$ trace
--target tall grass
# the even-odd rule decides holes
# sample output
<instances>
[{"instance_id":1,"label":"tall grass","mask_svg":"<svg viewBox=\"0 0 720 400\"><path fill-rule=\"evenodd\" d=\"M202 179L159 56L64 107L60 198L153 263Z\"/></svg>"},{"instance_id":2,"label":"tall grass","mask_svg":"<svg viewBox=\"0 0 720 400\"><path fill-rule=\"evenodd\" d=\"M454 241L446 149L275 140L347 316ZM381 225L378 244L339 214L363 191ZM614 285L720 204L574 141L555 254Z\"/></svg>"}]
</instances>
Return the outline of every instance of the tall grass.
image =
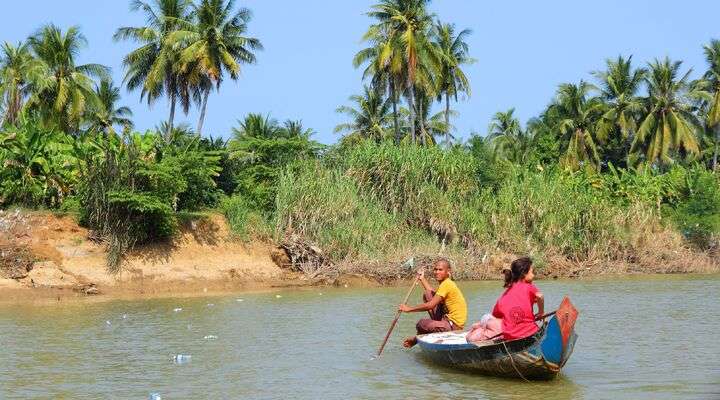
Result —
<instances>
[{"instance_id":1,"label":"tall grass","mask_svg":"<svg viewBox=\"0 0 720 400\"><path fill-rule=\"evenodd\" d=\"M349 150L343 158L342 167L348 176L352 178L362 193L377 201L386 211L403 219L412 225L429 230L437 235L443 240L451 240L457 232L455 220L464 199L479 191L476 160L468 153L460 149L445 151L437 147L425 148L414 146L397 146L391 143L376 144L372 142L366 142Z\"/></svg>"},{"instance_id":2,"label":"tall grass","mask_svg":"<svg viewBox=\"0 0 720 400\"><path fill-rule=\"evenodd\" d=\"M682 238L661 211L665 208L690 197L678 188L690 181L686 172L672 172L660 176L654 171L615 172L606 175L535 170L519 167L507 167L502 173L502 179L485 182L480 163L470 153L460 148L448 151L439 149L366 142L314 161L304 161L287 168L279 178L274 212L270 221L276 242L289 234L297 234L317 244L334 261L358 265L358 260L366 264L396 261L402 256L440 253L465 261L465 277L487 276L488 270L472 272L486 256L529 254L539 261L562 260L578 264L603 265L604 261L626 265L639 262L671 263L688 254Z\"/></svg>"},{"instance_id":3,"label":"tall grass","mask_svg":"<svg viewBox=\"0 0 720 400\"><path fill-rule=\"evenodd\" d=\"M300 234L317 243L335 261L357 258L382 258L397 248L403 246L403 242L423 242L432 241L431 237L422 230L409 225L397 214L390 213L371 195L362 190L355 179L338 168L329 168L314 161L308 161L288 170L282 175L279 181L274 224L276 239L280 240L282 236L288 233Z\"/></svg>"},{"instance_id":4,"label":"tall grass","mask_svg":"<svg viewBox=\"0 0 720 400\"><path fill-rule=\"evenodd\" d=\"M622 206L597 193L595 189L575 185L572 177L565 177L557 173L534 172L518 169L502 184L497 192L485 191L477 198L471 200L460 214L460 230L474 240L489 247L515 253L542 255L550 253L564 256L574 260L584 260L597 258L612 259L622 256L629 245L633 225L646 217L646 213L639 213L636 208Z\"/></svg>"},{"instance_id":5,"label":"tall grass","mask_svg":"<svg viewBox=\"0 0 720 400\"><path fill-rule=\"evenodd\" d=\"M239 238L244 241L250 241L254 239L265 240L272 238L272 228L270 224L268 216L254 208L249 201L240 195L232 195L234 196L220 198L219 209L225 217L232 232Z\"/></svg>"}]
</instances>

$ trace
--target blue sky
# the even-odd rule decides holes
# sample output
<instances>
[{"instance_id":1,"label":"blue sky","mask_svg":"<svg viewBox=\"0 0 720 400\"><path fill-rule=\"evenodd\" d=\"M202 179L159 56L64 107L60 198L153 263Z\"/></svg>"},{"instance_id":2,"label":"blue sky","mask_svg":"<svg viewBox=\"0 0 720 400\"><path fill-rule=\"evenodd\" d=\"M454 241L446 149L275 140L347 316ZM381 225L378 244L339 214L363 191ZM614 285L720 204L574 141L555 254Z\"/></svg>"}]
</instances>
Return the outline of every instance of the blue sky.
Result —
<instances>
[{"instance_id":1,"label":"blue sky","mask_svg":"<svg viewBox=\"0 0 720 400\"><path fill-rule=\"evenodd\" d=\"M472 55L479 62L466 68L472 84L473 97L453 107L460 113L455 122L458 137L467 138L471 132L485 133L491 117L497 111L513 107L523 122L540 112L550 100L559 83L590 79L589 72L603 68L605 58L632 54L637 64L665 55L684 61L684 68L693 67L696 75L705 68L701 46L712 38L720 38L717 21L720 10L719 1L633 0L578 1L574 0L520 1L435 0L430 8L444 21L453 22L460 28L471 28L474 32L469 41ZM269 113L277 119L302 119L304 124L317 132L315 139L330 144L339 138L331 131L344 118L334 112L336 106L347 103L347 97L361 90L361 73L351 66L352 55L363 47L360 38L371 21L364 14L374 2L370 0L239 0L238 5L250 8L254 14L249 33L262 40L266 50L259 53L257 65L246 66L239 82L226 81L218 94L213 92L209 101L205 133L226 137L237 120L249 112ZM16 42L25 38L43 24L51 22L63 27L79 25L90 43L80 56L80 62L96 62L110 66L117 83L121 82L124 74L120 59L134 47L131 43L114 43L111 36L119 26L138 26L144 22L142 15L129 12L129 0L27 0L6 2L0 15L0 40ZM133 108L137 129L151 128L168 116L168 104L161 98L151 109L139 101L139 93L129 93L123 89L123 103ZM195 127L198 113L194 110L187 116L179 116Z\"/></svg>"}]
</instances>

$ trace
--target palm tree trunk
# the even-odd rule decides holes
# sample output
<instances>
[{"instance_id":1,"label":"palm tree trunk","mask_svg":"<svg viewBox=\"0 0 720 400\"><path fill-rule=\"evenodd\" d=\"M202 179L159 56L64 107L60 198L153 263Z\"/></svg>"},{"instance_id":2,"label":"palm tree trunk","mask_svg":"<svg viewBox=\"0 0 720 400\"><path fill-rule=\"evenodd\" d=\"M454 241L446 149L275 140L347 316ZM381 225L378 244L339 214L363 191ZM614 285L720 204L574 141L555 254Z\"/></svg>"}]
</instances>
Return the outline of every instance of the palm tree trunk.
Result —
<instances>
[{"instance_id":1,"label":"palm tree trunk","mask_svg":"<svg viewBox=\"0 0 720 400\"><path fill-rule=\"evenodd\" d=\"M445 103L446 108L445 109L445 116L446 142L446 146L449 150L450 146L450 135L449 130L450 132L449 117L450 106L449 99L449 94L447 91L445 94L446 105Z\"/></svg>"},{"instance_id":2,"label":"palm tree trunk","mask_svg":"<svg viewBox=\"0 0 720 400\"><path fill-rule=\"evenodd\" d=\"M201 112L198 123L197 134L198 137L202 136L201 135L202 130L206 113L206 109L210 91L209 87L205 91L202 105Z\"/></svg>"},{"instance_id":3,"label":"palm tree trunk","mask_svg":"<svg viewBox=\"0 0 720 400\"><path fill-rule=\"evenodd\" d=\"M170 112L167 129L165 133L166 138L168 141L170 137L173 129L174 116L175 116L176 97L174 93L171 96L170 101L171 103Z\"/></svg>"},{"instance_id":4,"label":"palm tree trunk","mask_svg":"<svg viewBox=\"0 0 720 400\"><path fill-rule=\"evenodd\" d=\"M720 123L719 125L715 127L715 142L713 158L712 165L712 169L713 171L717 171L718 158L718 150L720 139Z\"/></svg>"},{"instance_id":5,"label":"palm tree trunk","mask_svg":"<svg viewBox=\"0 0 720 400\"><path fill-rule=\"evenodd\" d=\"M417 113L417 117L415 117L419 120L420 124L420 127L421 143L423 147L426 147L427 143L427 135L425 127L425 120L423 117L424 113L423 112L422 104L419 103L418 106Z\"/></svg>"},{"instance_id":6,"label":"palm tree trunk","mask_svg":"<svg viewBox=\"0 0 720 400\"><path fill-rule=\"evenodd\" d=\"M7 108L3 120L0 121L0 127L6 123L14 125L20 113L22 105L22 98L20 95L20 89L19 85L15 85L8 95L7 100L8 107Z\"/></svg>"},{"instance_id":7,"label":"palm tree trunk","mask_svg":"<svg viewBox=\"0 0 720 400\"><path fill-rule=\"evenodd\" d=\"M5 121L12 125L15 123L18 114L20 99L19 93L19 89L16 85L11 92L11 96L8 102L9 106L6 112L6 116Z\"/></svg>"},{"instance_id":8,"label":"palm tree trunk","mask_svg":"<svg viewBox=\"0 0 720 400\"><path fill-rule=\"evenodd\" d=\"M390 82L390 92L392 100L394 125L395 137L396 142L399 143L401 139L400 137L399 128L397 109L397 97L396 93L395 86L393 79L391 77Z\"/></svg>"},{"instance_id":9,"label":"palm tree trunk","mask_svg":"<svg viewBox=\"0 0 720 400\"><path fill-rule=\"evenodd\" d=\"M414 83L410 81L409 88L408 103L410 115L411 142L414 144L416 143L416 135L415 118L416 118L415 111L416 113L415 104L415 98Z\"/></svg>"}]
</instances>

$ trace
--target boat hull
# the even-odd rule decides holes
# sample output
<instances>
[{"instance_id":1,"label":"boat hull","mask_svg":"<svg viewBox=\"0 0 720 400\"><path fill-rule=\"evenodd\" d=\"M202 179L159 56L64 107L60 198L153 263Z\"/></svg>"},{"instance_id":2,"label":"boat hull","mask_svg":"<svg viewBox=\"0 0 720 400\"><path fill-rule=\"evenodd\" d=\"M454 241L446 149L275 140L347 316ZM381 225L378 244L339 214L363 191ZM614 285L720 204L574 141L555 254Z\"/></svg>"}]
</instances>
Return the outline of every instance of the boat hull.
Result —
<instances>
[{"instance_id":1,"label":"boat hull","mask_svg":"<svg viewBox=\"0 0 720 400\"><path fill-rule=\"evenodd\" d=\"M475 343L464 342L464 333L456 332L438 333L418 336L418 343L425 356L435 363L485 375L532 380L550 380L556 376L572 354L577 337L574 331L574 323L578 313L567 300L563 300L557 314L550 319L539 332L530 337L518 340Z\"/></svg>"}]
</instances>

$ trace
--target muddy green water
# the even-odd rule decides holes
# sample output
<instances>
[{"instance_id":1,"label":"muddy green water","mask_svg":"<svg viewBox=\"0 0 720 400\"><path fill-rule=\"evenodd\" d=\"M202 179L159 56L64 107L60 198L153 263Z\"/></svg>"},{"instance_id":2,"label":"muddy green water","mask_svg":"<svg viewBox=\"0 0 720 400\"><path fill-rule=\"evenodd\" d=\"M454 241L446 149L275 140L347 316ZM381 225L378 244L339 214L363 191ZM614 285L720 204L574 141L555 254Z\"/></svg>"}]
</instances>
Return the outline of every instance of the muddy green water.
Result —
<instances>
[{"instance_id":1,"label":"muddy green water","mask_svg":"<svg viewBox=\"0 0 720 400\"><path fill-rule=\"evenodd\" d=\"M155 392L163 399L304 399L383 398L392 399L469 398L482 399L539 398L568 399L720 399L720 277L675 276L599 281L538 281L551 309L567 293L581 312L576 328L579 337L574 354L558 379L552 382L532 383L475 376L426 363L418 350L406 351L399 346L401 336L412 333L416 314L404 315L382 359L371 359L393 315L394 307L406 288L362 289L320 289L238 294L234 296L126 301L63 301L58 304L0 304L0 399L146 399ZM490 309L500 290L498 283L462 283L473 320ZM189 362L178 364L171 359L176 354L192 355Z\"/></svg>"}]
</instances>

